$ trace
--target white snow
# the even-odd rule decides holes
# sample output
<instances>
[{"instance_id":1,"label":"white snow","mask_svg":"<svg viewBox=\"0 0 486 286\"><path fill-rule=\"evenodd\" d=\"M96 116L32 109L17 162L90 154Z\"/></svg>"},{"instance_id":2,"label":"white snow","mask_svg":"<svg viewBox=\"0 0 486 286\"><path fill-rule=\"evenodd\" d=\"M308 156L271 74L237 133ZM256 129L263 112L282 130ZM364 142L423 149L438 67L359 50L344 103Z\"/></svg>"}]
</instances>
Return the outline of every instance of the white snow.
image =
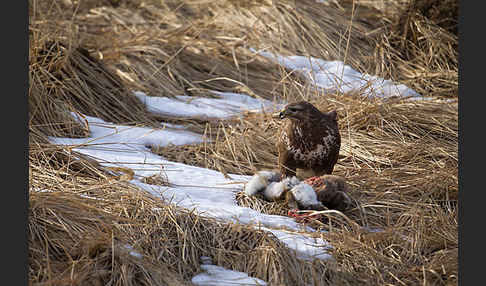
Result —
<instances>
[{"instance_id":1,"label":"white snow","mask_svg":"<svg viewBox=\"0 0 486 286\"><path fill-rule=\"evenodd\" d=\"M201 256L200 258L202 262L201 268L204 272L196 275L192 278L191 282L196 285L201 286L214 286L239 285L267 285L266 282L258 278L250 277L246 273L230 270L216 265L212 265L212 261L210 257L205 256Z\"/></svg>"},{"instance_id":2,"label":"white snow","mask_svg":"<svg viewBox=\"0 0 486 286\"><path fill-rule=\"evenodd\" d=\"M99 146L107 145L113 147L113 145L119 146L120 145L132 147L135 150L145 150L144 148L149 145L158 145L165 146L170 144L179 145L204 142L202 136L196 133L182 130L173 130L165 128L155 129L147 127L127 126L110 123L98 118L85 115L72 114L83 124L88 123L90 134L90 141L85 138L66 138L50 137L51 141L56 144L68 145L95 144Z\"/></svg>"},{"instance_id":3,"label":"white snow","mask_svg":"<svg viewBox=\"0 0 486 286\"><path fill-rule=\"evenodd\" d=\"M156 129L146 127L126 126L106 122L98 118L84 115L80 117L79 115L73 114L78 120L84 119L90 130L90 137L86 138L71 138L49 137L50 141L55 144L74 147L73 150L79 151L96 159L108 166L121 166L133 169L136 175L143 176L149 176L161 172L163 168L161 157L154 154L147 147L151 145L166 146L170 144L178 145L198 143L204 142L201 135L191 132L182 130Z\"/></svg>"},{"instance_id":4,"label":"white snow","mask_svg":"<svg viewBox=\"0 0 486 286\"><path fill-rule=\"evenodd\" d=\"M361 90L369 96L386 97L396 96L413 97L420 97L421 95L406 86L402 84L397 84L390 80L386 80L376 76L361 73L346 65L341 61L327 61L313 57L297 56L283 56L264 51L250 50L275 61L281 65L291 70L299 72L305 76L310 82L316 86L321 88L326 91L339 91L343 93L355 90Z\"/></svg>"},{"instance_id":5,"label":"white snow","mask_svg":"<svg viewBox=\"0 0 486 286\"><path fill-rule=\"evenodd\" d=\"M206 118L228 118L244 111L272 111L277 110L280 106L268 100L261 98L257 99L244 94L233 93L229 92L222 92L212 91L218 98L209 98L180 95L175 98L148 96L144 93L136 90L134 93L146 106L148 111L155 114L172 116Z\"/></svg>"},{"instance_id":6,"label":"white snow","mask_svg":"<svg viewBox=\"0 0 486 286\"><path fill-rule=\"evenodd\" d=\"M207 264L204 264L200 266L205 272L198 274L192 278L191 282L196 285L201 286L216 286L239 285L267 285L267 283L259 278L249 277L246 273L230 270L219 266Z\"/></svg>"},{"instance_id":7,"label":"white snow","mask_svg":"<svg viewBox=\"0 0 486 286\"><path fill-rule=\"evenodd\" d=\"M320 238L315 238L298 234L290 232L262 227L261 229L266 230L272 233L281 241L285 243L288 247L296 252L298 258L311 261L314 259L318 259L323 260L332 259L332 255L327 252L331 247L328 243Z\"/></svg>"}]
</instances>

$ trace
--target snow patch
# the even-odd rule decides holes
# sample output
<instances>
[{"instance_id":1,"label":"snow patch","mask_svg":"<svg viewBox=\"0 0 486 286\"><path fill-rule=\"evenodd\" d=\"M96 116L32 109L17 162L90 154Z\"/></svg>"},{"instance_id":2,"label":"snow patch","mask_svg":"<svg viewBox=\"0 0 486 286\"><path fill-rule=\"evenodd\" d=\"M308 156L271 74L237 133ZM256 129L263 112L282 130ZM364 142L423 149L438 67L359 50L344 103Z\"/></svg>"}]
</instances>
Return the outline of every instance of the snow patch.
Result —
<instances>
[{"instance_id":1,"label":"snow patch","mask_svg":"<svg viewBox=\"0 0 486 286\"><path fill-rule=\"evenodd\" d=\"M417 92L402 84L397 84L390 80L386 80L380 77L361 73L355 70L341 61L326 61L318 58L301 56L283 56L264 51L250 50L270 59L291 70L299 72L305 76L311 83L325 91L337 91L344 93L354 90L362 90L364 94L373 97L375 96L385 98L393 96L414 97L422 97Z\"/></svg>"},{"instance_id":2,"label":"snow patch","mask_svg":"<svg viewBox=\"0 0 486 286\"><path fill-rule=\"evenodd\" d=\"M270 112L276 110L282 106L265 99L259 98L254 98L244 94L212 91L216 96L216 98L209 98L188 96L184 95L176 96L175 98L148 96L144 93L136 90L133 94L140 99L145 104L148 111L155 114L170 116L187 117L194 117L206 119L209 118L220 118L225 119L239 114L245 111L252 111L259 112L266 111Z\"/></svg>"},{"instance_id":3,"label":"snow patch","mask_svg":"<svg viewBox=\"0 0 486 286\"><path fill-rule=\"evenodd\" d=\"M285 243L288 248L294 250L298 258L301 259L311 261L315 259L326 260L333 259L331 253L330 255L328 251L331 247L327 242L320 238L315 238L303 235L296 233L289 232L282 230L271 229L262 227L261 229L268 231L272 233L281 241Z\"/></svg>"},{"instance_id":4,"label":"snow patch","mask_svg":"<svg viewBox=\"0 0 486 286\"><path fill-rule=\"evenodd\" d=\"M206 272L198 274L192 278L191 282L196 285L201 286L216 286L239 285L267 285L266 282L258 278L250 277L246 273L230 270L219 266L207 264L204 264L199 267Z\"/></svg>"}]
</instances>

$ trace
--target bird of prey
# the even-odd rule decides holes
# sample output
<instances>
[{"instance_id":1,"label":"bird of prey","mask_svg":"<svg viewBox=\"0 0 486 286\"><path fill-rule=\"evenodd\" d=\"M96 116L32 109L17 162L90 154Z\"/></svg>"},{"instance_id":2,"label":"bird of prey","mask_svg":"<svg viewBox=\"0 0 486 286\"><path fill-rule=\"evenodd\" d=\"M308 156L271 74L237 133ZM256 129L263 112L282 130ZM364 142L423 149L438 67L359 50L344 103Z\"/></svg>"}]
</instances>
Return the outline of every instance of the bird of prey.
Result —
<instances>
[{"instance_id":1,"label":"bird of prey","mask_svg":"<svg viewBox=\"0 0 486 286\"><path fill-rule=\"evenodd\" d=\"M277 142L278 156L278 165L283 178L297 175L297 168L312 171L315 176L327 174L331 174L337 161L341 144L341 140L337 120L337 114L336 110L328 112L322 112L308 102L304 101L287 104L279 113L274 114L274 117L281 119L288 119L282 129Z\"/></svg>"}]
</instances>

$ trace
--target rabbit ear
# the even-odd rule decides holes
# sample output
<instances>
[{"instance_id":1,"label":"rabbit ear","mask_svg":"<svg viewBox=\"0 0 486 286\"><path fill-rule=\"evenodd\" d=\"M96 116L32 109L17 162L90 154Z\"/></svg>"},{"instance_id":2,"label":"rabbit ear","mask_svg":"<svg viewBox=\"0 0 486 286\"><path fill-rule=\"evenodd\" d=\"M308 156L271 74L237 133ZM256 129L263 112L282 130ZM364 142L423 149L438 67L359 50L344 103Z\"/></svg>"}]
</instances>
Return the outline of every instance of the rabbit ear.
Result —
<instances>
[{"instance_id":1,"label":"rabbit ear","mask_svg":"<svg viewBox=\"0 0 486 286\"><path fill-rule=\"evenodd\" d=\"M338 117L337 111L335 110L331 111L326 114L333 120L337 121Z\"/></svg>"}]
</instances>

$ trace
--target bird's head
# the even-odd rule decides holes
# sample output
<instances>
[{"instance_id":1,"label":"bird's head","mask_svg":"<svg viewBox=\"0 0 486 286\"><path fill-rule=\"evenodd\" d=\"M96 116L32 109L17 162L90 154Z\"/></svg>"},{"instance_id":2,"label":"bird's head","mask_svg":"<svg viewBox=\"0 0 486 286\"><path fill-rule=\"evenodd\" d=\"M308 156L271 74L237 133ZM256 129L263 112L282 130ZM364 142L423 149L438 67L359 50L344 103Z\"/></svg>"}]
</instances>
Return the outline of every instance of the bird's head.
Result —
<instances>
[{"instance_id":1,"label":"bird's head","mask_svg":"<svg viewBox=\"0 0 486 286\"><path fill-rule=\"evenodd\" d=\"M318 117L323 116L328 116L332 120L337 120L337 114L335 110L327 113L322 113L314 106L308 102L304 101L299 101L301 102L291 103L287 105L279 112L273 114L274 118L282 119L286 118L298 120L307 120Z\"/></svg>"}]
</instances>

